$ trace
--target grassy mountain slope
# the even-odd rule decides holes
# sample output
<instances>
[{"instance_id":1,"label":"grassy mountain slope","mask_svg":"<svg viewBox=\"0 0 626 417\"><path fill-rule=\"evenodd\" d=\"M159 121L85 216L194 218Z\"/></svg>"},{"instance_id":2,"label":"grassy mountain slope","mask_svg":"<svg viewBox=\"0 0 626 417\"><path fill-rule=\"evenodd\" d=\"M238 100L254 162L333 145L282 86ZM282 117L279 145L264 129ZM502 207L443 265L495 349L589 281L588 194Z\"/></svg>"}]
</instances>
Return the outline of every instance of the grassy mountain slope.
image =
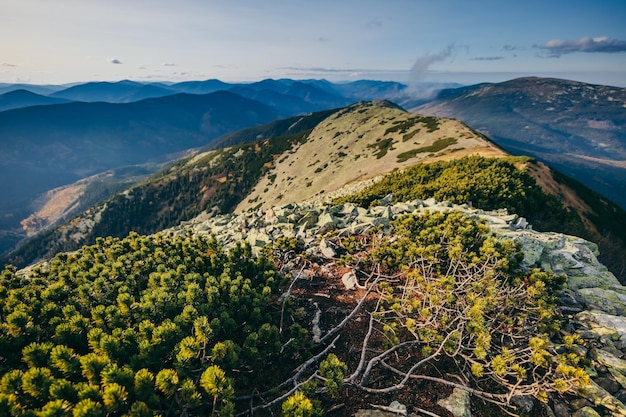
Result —
<instances>
[{"instance_id":1,"label":"grassy mountain slope","mask_svg":"<svg viewBox=\"0 0 626 417\"><path fill-rule=\"evenodd\" d=\"M266 208L276 205L299 201L336 190L349 183L370 178L393 170L412 165L419 161L443 158L453 158L472 153L478 153L491 156L501 156L505 153L464 125L455 121L431 118L412 115L389 102L379 101L355 104L333 114L315 128L305 143L277 160L275 166L262 178L247 199L238 206L237 211L245 210L253 207Z\"/></svg>"},{"instance_id":2,"label":"grassy mountain slope","mask_svg":"<svg viewBox=\"0 0 626 417\"><path fill-rule=\"evenodd\" d=\"M565 80L529 77L496 84L483 84L440 92L439 99L412 109L416 112L460 119L474 128L485 133L498 144L513 154L531 155L579 181L626 208L626 101L626 89L622 88L594 85Z\"/></svg>"}]
</instances>

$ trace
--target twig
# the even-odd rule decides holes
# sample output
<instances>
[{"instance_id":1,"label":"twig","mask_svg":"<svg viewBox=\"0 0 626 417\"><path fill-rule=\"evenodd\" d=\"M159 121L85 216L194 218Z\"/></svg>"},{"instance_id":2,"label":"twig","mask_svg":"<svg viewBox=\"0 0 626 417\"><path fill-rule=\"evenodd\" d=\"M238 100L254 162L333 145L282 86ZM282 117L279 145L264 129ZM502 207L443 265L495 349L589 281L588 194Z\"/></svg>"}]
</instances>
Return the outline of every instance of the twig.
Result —
<instances>
[{"instance_id":1,"label":"twig","mask_svg":"<svg viewBox=\"0 0 626 417\"><path fill-rule=\"evenodd\" d=\"M376 286L377 283L380 278L380 274L372 284L365 294L359 301L358 303L349 315L345 317L343 321L336 326L320 339L319 344L325 343L329 338L333 336L343 328L351 318L355 316L365 302L368 296L373 290Z\"/></svg>"},{"instance_id":2,"label":"twig","mask_svg":"<svg viewBox=\"0 0 626 417\"><path fill-rule=\"evenodd\" d=\"M303 271L305 267L305 265L304 264L298 273L294 278L291 283L284 295L283 304L282 302L281 310L281 314L279 332L281 335L283 330L284 312L286 303L290 295L292 289L295 283L299 278Z\"/></svg>"},{"instance_id":3,"label":"twig","mask_svg":"<svg viewBox=\"0 0 626 417\"><path fill-rule=\"evenodd\" d=\"M436 414L420 408L416 408L416 411L430 417L441 417L440 415Z\"/></svg>"},{"instance_id":4,"label":"twig","mask_svg":"<svg viewBox=\"0 0 626 417\"><path fill-rule=\"evenodd\" d=\"M338 335L325 349L302 364L297 368L295 370L296 373L291 377L276 387L263 393L254 395L254 397L262 397L272 393L276 389L282 389L291 384L292 382L297 388L302 384L297 382L306 369L317 362L330 351L334 347L340 336ZM242 396L234 399L234 401L239 401L248 400L253 396Z\"/></svg>"},{"instance_id":5,"label":"twig","mask_svg":"<svg viewBox=\"0 0 626 417\"><path fill-rule=\"evenodd\" d=\"M406 416L407 415L407 411L406 410L402 410L395 408L387 406L378 405L372 404L370 404L371 407L385 411L391 412L396 414L398 415L402 415Z\"/></svg>"}]
</instances>

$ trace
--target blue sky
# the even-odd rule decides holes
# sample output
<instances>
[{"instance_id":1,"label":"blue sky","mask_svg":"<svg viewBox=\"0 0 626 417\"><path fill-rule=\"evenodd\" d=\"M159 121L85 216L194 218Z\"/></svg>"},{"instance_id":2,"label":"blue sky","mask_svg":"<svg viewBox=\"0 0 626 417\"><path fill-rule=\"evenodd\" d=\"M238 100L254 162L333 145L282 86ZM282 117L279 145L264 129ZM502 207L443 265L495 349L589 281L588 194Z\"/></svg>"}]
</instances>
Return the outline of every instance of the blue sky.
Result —
<instances>
[{"instance_id":1,"label":"blue sky","mask_svg":"<svg viewBox=\"0 0 626 417\"><path fill-rule=\"evenodd\" d=\"M99 80L177 81L216 78L226 81L254 81L266 78L325 78L333 81L363 79L376 79L406 82L458 82L466 84L489 81L495 82L526 75L549 76L626 87L626 0L513 0L307 0L272 0L1 0L0 5L0 82L63 83Z\"/></svg>"}]
</instances>

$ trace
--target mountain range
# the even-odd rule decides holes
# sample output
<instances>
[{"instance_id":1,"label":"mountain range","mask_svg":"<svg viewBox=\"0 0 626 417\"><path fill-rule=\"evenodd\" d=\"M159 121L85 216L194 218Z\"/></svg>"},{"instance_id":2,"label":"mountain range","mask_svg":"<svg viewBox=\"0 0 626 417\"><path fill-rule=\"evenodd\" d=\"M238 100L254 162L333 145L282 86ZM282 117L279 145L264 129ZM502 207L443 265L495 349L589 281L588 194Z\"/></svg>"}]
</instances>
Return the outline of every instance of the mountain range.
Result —
<instances>
[{"instance_id":1,"label":"mountain range","mask_svg":"<svg viewBox=\"0 0 626 417\"><path fill-rule=\"evenodd\" d=\"M114 83L86 83L68 87L15 85L16 90L3 86L0 104L5 110L0 112L0 173L2 202L0 206L0 253L9 250L27 234L32 235L54 224L69 219L85 208L154 172L167 162L198 149L209 150L260 139L268 139L313 128L334 111L318 112L342 107L363 100L388 99L418 114L444 115L462 120L511 153L532 156L579 180L603 195L625 206L621 192L624 188L624 89L578 83L565 80L526 78L507 82L445 89L425 104L426 98L415 97L412 89L401 83L362 80L349 83L333 83L323 80L266 80L255 83L231 84L217 80L193 81L174 84L125 81ZM380 143L369 148L392 154L399 148L382 135ZM300 178L299 191L321 176L316 169ZM355 141L343 144L345 150L358 145ZM351 162L360 168L364 160ZM239 131L254 124L259 127ZM348 153L338 148L337 154ZM54 100L70 102L54 104ZM455 132L447 140L455 140ZM398 168L392 164L385 169ZM270 125L262 124L279 119Z\"/></svg>"},{"instance_id":2,"label":"mountain range","mask_svg":"<svg viewBox=\"0 0 626 417\"><path fill-rule=\"evenodd\" d=\"M374 180L382 175L421 163L455 160L472 155L501 159L509 154L466 125L455 120L413 114L388 101L358 102L340 109L314 113L243 130L224 137L217 142L230 146L196 151L166 166L157 173L97 204L59 226L53 227L55 221L67 215L69 207L81 201L85 185L78 184L50 197L40 210L32 215L22 224L33 236L21 244L6 260L11 263L23 266L38 258L46 258L60 250L73 250L83 245L94 243L99 236L125 236L132 231L149 234L177 225L205 212L224 213L263 209L313 199L324 199L346 186ZM622 210L577 182L551 170L541 163L529 161L523 167L547 194L556 196L577 220L568 220L565 214L549 221L540 216L549 208L535 209L536 213L527 214L536 224L587 237L603 244L607 258L622 259L623 242L626 238L626 217ZM614 237L606 237L610 230Z\"/></svg>"}]
</instances>

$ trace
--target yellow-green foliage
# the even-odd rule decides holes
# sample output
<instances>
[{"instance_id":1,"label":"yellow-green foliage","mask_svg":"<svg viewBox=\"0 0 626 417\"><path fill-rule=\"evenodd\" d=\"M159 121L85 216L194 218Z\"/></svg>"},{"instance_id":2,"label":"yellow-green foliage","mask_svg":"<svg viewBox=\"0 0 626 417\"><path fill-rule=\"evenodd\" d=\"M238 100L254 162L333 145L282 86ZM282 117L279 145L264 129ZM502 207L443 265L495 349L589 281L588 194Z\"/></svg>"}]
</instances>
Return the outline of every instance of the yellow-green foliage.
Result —
<instances>
[{"instance_id":1,"label":"yellow-green foliage","mask_svg":"<svg viewBox=\"0 0 626 417\"><path fill-rule=\"evenodd\" d=\"M314 411L314 407L312 401L308 398L300 391L299 391L292 395L283 403L282 408L282 415L285 417L311 417L315 415Z\"/></svg>"},{"instance_id":2,"label":"yellow-green foliage","mask_svg":"<svg viewBox=\"0 0 626 417\"><path fill-rule=\"evenodd\" d=\"M506 208L511 212L525 217L539 230L553 230L576 234L585 228L577 215L564 208L561 202L551 195L546 195L527 172L516 168L516 164L533 161L526 157L489 158L471 156L454 160L415 165L403 171L391 173L375 184L353 195L339 198L332 202L336 204L350 201L365 207L378 204L380 200L391 192L395 195L393 202L432 198L442 201L448 201L459 204L471 203L474 207L489 210Z\"/></svg>"},{"instance_id":3,"label":"yellow-green foliage","mask_svg":"<svg viewBox=\"0 0 626 417\"><path fill-rule=\"evenodd\" d=\"M278 292L282 278L266 258L252 256L249 246L241 245L226 253L215 240L189 236L163 236L143 237L134 233L123 239L105 238L72 254L61 253L47 265L33 268L30 272L17 274L15 268L9 267L0 276L0 415L74 415L141 416L159 412L171 415L208 415L216 412L228 416L233 410L233 369L244 370L247 378L238 380L243 390L246 386L261 387L268 383L264 368L271 360L290 361L305 354L308 340L307 332L300 326L285 325L279 334L279 319L271 302ZM294 340L281 351L281 337Z\"/></svg>"},{"instance_id":4,"label":"yellow-green foliage","mask_svg":"<svg viewBox=\"0 0 626 417\"><path fill-rule=\"evenodd\" d=\"M470 370L475 379L490 378L502 388L518 394L542 396L541 392L564 391L587 382L584 370L579 366L580 358L571 347L578 341L573 337L565 340L564 350L572 349L567 355L560 355L549 342L549 336L559 331L560 322L555 294L564 285L564 277L538 270L522 271L519 266L522 256L519 246L509 240L501 241L489 235L488 227L458 212L453 212L403 216L392 222L388 238L372 235L369 255L360 265L400 279L379 285L382 302L376 315L379 331L385 338L384 348L412 344L420 345L423 361L438 360L449 355L461 369ZM413 365L399 363L398 367L403 370Z\"/></svg>"}]
</instances>

